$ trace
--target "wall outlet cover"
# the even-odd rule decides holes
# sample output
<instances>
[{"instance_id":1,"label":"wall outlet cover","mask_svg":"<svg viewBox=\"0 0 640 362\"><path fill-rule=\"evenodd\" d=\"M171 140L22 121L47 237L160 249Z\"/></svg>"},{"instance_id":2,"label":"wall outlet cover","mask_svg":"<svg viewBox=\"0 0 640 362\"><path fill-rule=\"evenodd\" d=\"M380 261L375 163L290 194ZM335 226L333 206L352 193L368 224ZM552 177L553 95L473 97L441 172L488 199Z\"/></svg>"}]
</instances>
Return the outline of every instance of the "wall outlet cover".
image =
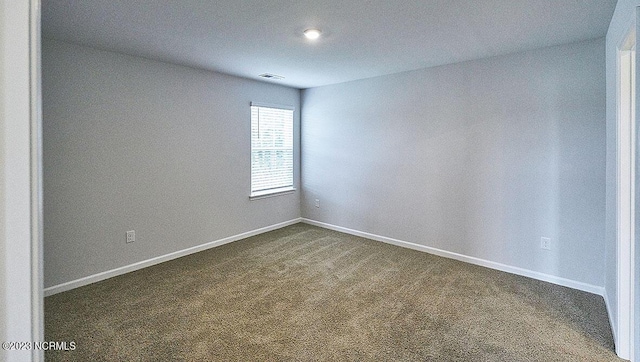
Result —
<instances>
[{"instance_id":1,"label":"wall outlet cover","mask_svg":"<svg viewBox=\"0 0 640 362\"><path fill-rule=\"evenodd\" d=\"M541 243L540 247L545 250L551 250L551 239L547 237L541 237Z\"/></svg>"}]
</instances>

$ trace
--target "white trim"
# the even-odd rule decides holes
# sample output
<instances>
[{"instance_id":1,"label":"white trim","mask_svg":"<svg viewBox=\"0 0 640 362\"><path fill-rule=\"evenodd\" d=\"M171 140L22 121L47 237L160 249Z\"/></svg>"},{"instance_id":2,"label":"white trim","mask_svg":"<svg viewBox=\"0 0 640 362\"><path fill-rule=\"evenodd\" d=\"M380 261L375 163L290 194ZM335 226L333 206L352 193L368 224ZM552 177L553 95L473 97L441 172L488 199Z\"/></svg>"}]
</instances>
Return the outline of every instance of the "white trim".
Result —
<instances>
[{"instance_id":1,"label":"white trim","mask_svg":"<svg viewBox=\"0 0 640 362\"><path fill-rule=\"evenodd\" d=\"M45 288L44 291L45 296L49 296L117 276L164 262L219 246L284 227L301 222L302 218L297 218L291 220L268 226L217 240L160 256L125 266L85 277L57 285Z\"/></svg>"},{"instance_id":2,"label":"white trim","mask_svg":"<svg viewBox=\"0 0 640 362\"><path fill-rule=\"evenodd\" d=\"M276 104L272 103L256 102L250 102L250 106L254 106L261 107L277 109L290 110L295 112L295 106Z\"/></svg>"},{"instance_id":3,"label":"white trim","mask_svg":"<svg viewBox=\"0 0 640 362\"><path fill-rule=\"evenodd\" d=\"M41 56L41 5L40 0L30 0L30 75L30 158L31 168L30 173L31 191L30 195L31 201L31 300L32 321L31 326L34 340L44 341L44 315L43 270L43 208L42 133ZM44 361L44 351L37 349L32 349L32 361Z\"/></svg>"},{"instance_id":4,"label":"white trim","mask_svg":"<svg viewBox=\"0 0 640 362\"><path fill-rule=\"evenodd\" d=\"M618 50L618 54L617 137L617 262L618 326L618 335L621 339L617 345L617 351L620 357L629 358L629 345L623 341L629 340L630 330L628 324L621 321L630 321L630 289L628 285L631 265L629 261L630 244L633 239L633 201L632 197L633 189L632 137L631 130L632 126L631 111L631 51ZM622 83L622 79L629 79L628 83Z\"/></svg>"},{"instance_id":5,"label":"white trim","mask_svg":"<svg viewBox=\"0 0 640 362\"><path fill-rule=\"evenodd\" d=\"M615 319L612 313L611 305L612 303L616 303L616 301L611 302L608 294L606 288L604 288L602 297L603 296L609 320L610 328L612 332L613 336L614 344L617 339L617 331L614 324Z\"/></svg>"},{"instance_id":6,"label":"white trim","mask_svg":"<svg viewBox=\"0 0 640 362\"><path fill-rule=\"evenodd\" d=\"M205 250L243 239L281 228L301 222L312 225L398 246L452 259L501 271L519 275L603 296L608 307L609 303L603 287L525 269L452 252L396 239L325 223L305 218L297 218L288 221L257 229L178 251L89 276L43 289L45 296L49 296L130 272Z\"/></svg>"},{"instance_id":7,"label":"white trim","mask_svg":"<svg viewBox=\"0 0 640 362\"><path fill-rule=\"evenodd\" d=\"M34 313L37 309L38 296L33 293L38 287L33 285L37 278L34 274L33 253L32 185L31 181L32 163L32 144L31 135L33 103L32 92L32 65L33 37L32 28L35 24L32 18L34 1L23 1L21 2L0 2L0 72L0 155L0 250L1 263L0 278L0 318L3 322L0 331L4 341L38 341L40 330L33 325L40 321ZM16 351L0 350L0 360L11 361L39 360L38 354L28 350Z\"/></svg>"},{"instance_id":8,"label":"white trim","mask_svg":"<svg viewBox=\"0 0 640 362\"><path fill-rule=\"evenodd\" d=\"M605 291L603 287L585 283L521 268L482 259L422 245L365 232L334 225L305 218L302 218L302 222L313 225L361 237L423 252L443 257L457 260L501 271L528 277L547 282L603 296Z\"/></svg>"},{"instance_id":9,"label":"white trim","mask_svg":"<svg viewBox=\"0 0 640 362\"><path fill-rule=\"evenodd\" d=\"M635 235L635 186L636 165L635 154L635 142L636 132L635 127L636 95L635 73L638 66L635 66L636 14L630 24L627 31L616 47L616 262L616 294L617 318L611 321L617 355L621 358L633 360L633 332L634 296L633 279L634 267L633 262Z\"/></svg>"},{"instance_id":10,"label":"white trim","mask_svg":"<svg viewBox=\"0 0 640 362\"><path fill-rule=\"evenodd\" d=\"M252 201L276 196L290 194L295 192L297 190L292 186L286 186L288 187L283 187L275 189L264 190L252 193L249 197Z\"/></svg>"}]
</instances>

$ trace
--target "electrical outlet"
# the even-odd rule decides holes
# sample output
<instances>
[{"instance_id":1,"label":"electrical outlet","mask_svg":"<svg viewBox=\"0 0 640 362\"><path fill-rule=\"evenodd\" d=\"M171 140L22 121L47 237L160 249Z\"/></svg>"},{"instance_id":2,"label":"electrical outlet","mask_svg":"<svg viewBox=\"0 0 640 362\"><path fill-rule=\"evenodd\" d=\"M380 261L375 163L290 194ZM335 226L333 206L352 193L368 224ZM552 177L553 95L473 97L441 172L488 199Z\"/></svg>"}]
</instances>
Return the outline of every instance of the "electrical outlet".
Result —
<instances>
[{"instance_id":1,"label":"electrical outlet","mask_svg":"<svg viewBox=\"0 0 640 362\"><path fill-rule=\"evenodd\" d=\"M547 237L541 237L541 242L540 247L543 249L547 250L551 250L551 239Z\"/></svg>"},{"instance_id":2,"label":"electrical outlet","mask_svg":"<svg viewBox=\"0 0 640 362\"><path fill-rule=\"evenodd\" d=\"M126 232L126 243L130 243L135 242L135 231L133 230Z\"/></svg>"},{"instance_id":3,"label":"electrical outlet","mask_svg":"<svg viewBox=\"0 0 640 362\"><path fill-rule=\"evenodd\" d=\"M319 199L315 199L315 207L318 208L320 207L320 204Z\"/></svg>"}]
</instances>

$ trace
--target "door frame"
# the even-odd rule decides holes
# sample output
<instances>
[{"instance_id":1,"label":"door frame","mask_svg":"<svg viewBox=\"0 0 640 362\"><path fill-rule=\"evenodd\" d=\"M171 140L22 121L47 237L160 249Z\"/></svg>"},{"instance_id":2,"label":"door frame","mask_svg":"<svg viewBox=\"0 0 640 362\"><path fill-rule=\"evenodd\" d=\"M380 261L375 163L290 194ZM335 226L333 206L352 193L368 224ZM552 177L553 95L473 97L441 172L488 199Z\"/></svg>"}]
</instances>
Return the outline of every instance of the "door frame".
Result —
<instances>
[{"instance_id":1,"label":"door frame","mask_svg":"<svg viewBox=\"0 0 640 362\"><path fill-rule=\"evenodd\" d=\"M616 130L617 155L616 166L616 212L617 238L616 242L617 276L617 319L615 335L616 339L616 351L619 356L633 361L634 349L634 302L635 296L634 285L635 233L637 216L635 211L636 199L636 182L640 181L636 176L636 171L639 167L637 163L640 157L636 157L637 149L637 136L636 123L638 102L636 102L638 84L635 79L638 66L636 60L636 23L635 20L618 45L617 49Z\"/></svg>"}]
</instances>

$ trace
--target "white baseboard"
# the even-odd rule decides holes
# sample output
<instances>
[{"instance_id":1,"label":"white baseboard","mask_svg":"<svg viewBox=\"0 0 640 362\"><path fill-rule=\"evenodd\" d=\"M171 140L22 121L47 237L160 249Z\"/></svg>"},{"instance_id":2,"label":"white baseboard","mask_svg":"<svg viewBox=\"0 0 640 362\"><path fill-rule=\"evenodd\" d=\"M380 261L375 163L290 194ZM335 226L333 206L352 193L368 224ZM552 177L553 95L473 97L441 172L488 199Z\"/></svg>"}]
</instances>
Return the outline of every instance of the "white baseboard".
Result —
<instances>
[{"instance_id":1,"label":"white baseboard","mask_svg":"<svg viewBox=\"0 0 640 362\"><path fill-rule=\"evenodd\" d=\"M50 287L44 288L44 293L45 297L66 291L103 280L147 267L167 261L212 248L277 229L301 222L302 218L297 218L288 221L268 226L207 243L174 252L107 271L85 277Z\"/></svg>"},{"instance_id":2,"label":"white baseboard","mask_svg":"<svg viewBox=\"0 0 640 362\"><path fill-rule=\"evenodd\" d=\"M424 252L481 266L527 277L595 294L604 296L604 288L602 287L530 270L473 257L435 248L396 239L351 229L305 218L302 218L302 222L313 225L357 236Z\"/></svg>"},{"instance_id":3,"label":"white baseboard","mask_svg":"<svg viewBox=\"0 0 640 362\"><path fill-rule=\"evenodd\" d=\"M605 303L608 315L611 330L613 335L614 345L616 346L618 345L617 334L617 325L616 321L613 317L611 308L611 304L606 288L602 288L604 289L603 296Z\"/></svg>"},{"instance_id":4,"label":"white baseboard","mask_svg":"<svg viewBox=\"0 0 640 362\"><path fill-rule=\"evenodd\" d=\"M608 312L610 313L609 302L605 294L605 288L568 279L486 260L409 242L369 233L304 218L297 218L291 220L246 232L153 258L78 279L53 286L44 289L45 297L93 283L177 258L253 236L301 222L361 237L432 254L473 264L527 277L600 295L604 297ZM610 319L613 324L613 320L609 314Z\"/></svg>"}]
</instances>

